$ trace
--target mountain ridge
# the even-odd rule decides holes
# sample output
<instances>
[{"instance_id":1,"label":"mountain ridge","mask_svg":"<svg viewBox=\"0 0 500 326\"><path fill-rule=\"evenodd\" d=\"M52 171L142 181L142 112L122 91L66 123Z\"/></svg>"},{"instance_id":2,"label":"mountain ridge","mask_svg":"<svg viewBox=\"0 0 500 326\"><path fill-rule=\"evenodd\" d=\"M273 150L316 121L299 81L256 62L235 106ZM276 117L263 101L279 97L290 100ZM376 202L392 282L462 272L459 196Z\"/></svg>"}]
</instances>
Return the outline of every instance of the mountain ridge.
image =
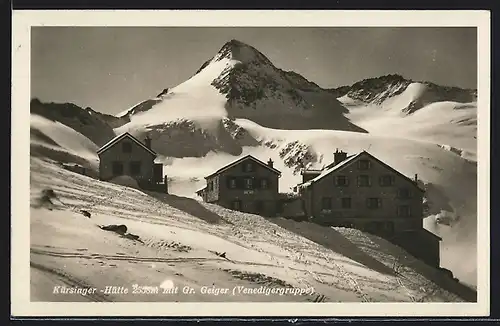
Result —
<instances>
[{"instance_id":1,"label":"mountain ridge","mask_svg":"<svg viewBox=\"0 0 500 326\"><path fill-rule=\"evenodd\" d=\"M402 111L410 114L433 102L439 102L452 101L462 103L477 102L477 89L462 88L454 86L447 86L428 81L422 81L410 79L398 74L389 74L381 76L366 78L352 84L329 89L337 98L346 97L369 104L381 105L384 101L401 94L407 90L410 85L421 85L423 89L422 94L405 108L402 108Z\"/></svg>"}]
</instances>

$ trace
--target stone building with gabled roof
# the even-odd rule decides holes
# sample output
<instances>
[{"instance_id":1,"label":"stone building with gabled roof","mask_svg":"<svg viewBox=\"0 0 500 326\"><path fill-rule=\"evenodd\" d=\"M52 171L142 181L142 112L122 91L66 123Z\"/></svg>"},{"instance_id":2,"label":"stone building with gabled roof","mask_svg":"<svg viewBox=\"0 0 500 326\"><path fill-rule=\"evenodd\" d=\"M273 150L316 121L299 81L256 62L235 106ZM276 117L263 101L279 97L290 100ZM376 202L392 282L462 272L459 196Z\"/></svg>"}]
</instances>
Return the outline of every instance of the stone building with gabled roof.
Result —
<instances>
[{"instance_id":1,"label":"stone building with gabled roof","mask_svg":"<svg viewBox=\"0 0 500 326\"><path fill-rule=\"evenodd\" d=\"M205 202L214 203L227 208L239 211L267 216L275 216L279 210L279 197L278 192L279 186L278 182L281 172L274 168L272 159L265 163L250 155L246 155L226 165L209 175L205 177L206 182L206 186L196 192Z\"/></svg>"},{"instance_id":2,"label":"stone building with gabled roof","mask_svg":"<svg viewBox=\"0 0 500 326\"><path fill-rule=\"evenodd\" d=\"M300 195L306 216L313 221L322 225L352 227L384 237L402 246L409 252L430 264L439 266L439 243L441 238L423 228L423 198L425 190L420 187L417 176L413 179L409 178L366 151L349 156L345 152L337 150L334 154L334 162L321 170L304 170L302 183L297 185L295 189Z\"/></svg>"},{"instance_id":3,"label":"stone building with gabled roof","mask_svg":"<svg viewBox=\"0 0 500 326\"><path fill-rule=\"evenodd\" d=\"M140 141L129 133L126 132L115 137L101 147L97 152L99 159L99 179L105 181L109 181L122 176L129 176L136 180L138 185L142 188L147 189L155 189L155 186L163 182L163 165L154 163L157 156L156 152L151 149L151 139L146 137L144 143Z\"/></svg>"}]
</instances>

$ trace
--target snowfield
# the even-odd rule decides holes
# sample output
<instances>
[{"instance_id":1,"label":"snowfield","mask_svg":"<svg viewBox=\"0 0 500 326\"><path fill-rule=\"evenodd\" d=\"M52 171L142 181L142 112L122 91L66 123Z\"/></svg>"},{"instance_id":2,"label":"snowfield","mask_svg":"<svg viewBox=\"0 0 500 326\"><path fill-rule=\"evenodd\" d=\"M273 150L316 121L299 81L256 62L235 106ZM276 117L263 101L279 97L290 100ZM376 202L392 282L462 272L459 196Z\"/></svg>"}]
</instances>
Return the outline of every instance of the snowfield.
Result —
<instances>
[{"instance_id":1,"label":"snowfield","mask_svg":"<svg viewBox=\"0 0 500 326\"><path fill-rule=\"evenodd\" d=\"M181 301L219 301L374 302L445 302L476 301L475 292L413 258L400 249L379 238L349 229L323 227L305 222L300 223L279 218L269 219L254 215L236 212L187 198L163 194L149 194L135 189L98 181L60 168L48 161L31 157L31 255L31 301ZM139 237L140 242L97 227L110 224L126 224L128 232ZM50 209L36 205L41 191L48 188L53 189L57 196ZM96 287L98 291L85 295L75 293L61 294L68 287ZM105 293L109 284L129 288L128 293L118 289ZM90 219L79 213L83 209L93 214ZM183 287L193 288L196 293L183 293ZM302 290L301 294L290 292L292 288ZM225 258L215 254L225 252Z\"/></svg>"},{"instance_id":2,"label":"snowfield","mask_svg":"<svg viewBox=\"0 0 500 326\"><path fill-rule=\"evenodd\" d=\"M346 95L338 99L349 108L349 112L346 116L355 124L367 130L370 134L379 135L386 135L390 129L390 136L394 137L426 141L447 146L452 146L467 152L464 156L476 161L477 143L477 102L463 103L452 101L437 101L427 103L428 99L422 98L426 86L418 83L412 83L400 94L387 99L381 103L365 103L353 100ZM405 110L414 103L418 103L424 106L410 113Z\"/></svg>"}]
</instances>

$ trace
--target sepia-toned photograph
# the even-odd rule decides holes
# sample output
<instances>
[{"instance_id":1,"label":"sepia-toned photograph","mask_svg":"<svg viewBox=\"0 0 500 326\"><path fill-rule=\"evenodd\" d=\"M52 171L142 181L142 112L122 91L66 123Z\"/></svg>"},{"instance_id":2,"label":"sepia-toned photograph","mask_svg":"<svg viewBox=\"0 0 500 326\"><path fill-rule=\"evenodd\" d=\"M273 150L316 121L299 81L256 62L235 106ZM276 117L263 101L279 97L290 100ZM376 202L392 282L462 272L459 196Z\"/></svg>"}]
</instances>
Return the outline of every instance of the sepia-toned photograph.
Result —
<instances>
[{"instance_id":1,"label":"sepia-toned photograph","mask_svg":"<svg viewBox=\"0 0 500 326\"><path fill-rule=\"evenodd\" d=\"M158 303L238 303L235 314L248 303L261 303L268 311L257 315L276 315L275 303L291 315L322 310L324 315L368 313L390 315L393 308L379 309L366 303L414 303L406 312L441 303L458 303L446 311L455 315L469 311L460 305L488 302L488 258L489 212L487 193L489 172L489 104L489 78L481 63L489 70L489 15L471 15L470 24L461 26L443 21L443 26L427 26L425 16L414 14L416 25L380 25L388 16L373 14L374 23L346 24L303 25L271 26L272 12L262 16L239 13L256 25L227 26L217 25L189 26L189 12L184 24L162 26L162 12L157 12L146 25L111 12L117 24L105 25L88 10L78 20L71 15L52 25L47 14L20 32L18 49L13 28L13 114L18 134L26 138L17 169L24 175L12 194L21 216L13 215L13 240L23 244L13 268L13 282L24 282L21 310L46 303L131 303L126 307L150 307ZM18 15L25 27L37 12ZM349 311L336 309L338 304L353 303ZM191 305L193 315L209 310ZM72 314L63 305L58 314ZM165 12L163 17L174 17L177 13ZM317 21L327 21L324 12Z\"/></svg>"}]
</instances>

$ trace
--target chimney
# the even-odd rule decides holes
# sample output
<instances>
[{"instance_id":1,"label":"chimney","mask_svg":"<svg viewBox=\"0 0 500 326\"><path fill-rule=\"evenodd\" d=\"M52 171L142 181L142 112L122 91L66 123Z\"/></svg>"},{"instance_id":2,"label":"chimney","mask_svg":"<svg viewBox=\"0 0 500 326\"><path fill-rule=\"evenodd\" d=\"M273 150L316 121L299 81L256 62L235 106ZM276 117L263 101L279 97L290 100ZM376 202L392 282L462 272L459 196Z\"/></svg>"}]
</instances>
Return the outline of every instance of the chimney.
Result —
<instances>
[{"instance_id":1,"label":"chimney","mask_svg":"<svg viewBox=\"0 0 500 326\"><path fill-rule=\"evenodd\" d=\"M150 149L151 149L151 138L148 137L150 136L146 136L145 140L144 142L146 147Z\"/></svg>"},{"instance_id":2,"label":"chimney","mask_svg":"<svg viewBox=\"0 0 500 326\"><path fill-rule=\"evenodd\" d=\"M269 167L273 168L273 162L271 158L270 158L267 163Z\"/></svg>"},{"instance_id":3,"label":"chimney","mask_svg":"<svg viewBox=\"0 0 500 326\"><path fill-rule=\"evenodd\" d=\"M343 150L339 151L338 148L337 148L334 154L334 165L336 165L343 161L347 158L347 153L342 151Z\"/></svg>"},{"instance_id":4,"label":"chimney","mask_svg":"<svg viewBox=\"0 0 500 326\"><path fill-rule=\"evenodd\" d=\"M414 182L417 183L418 183L418 174L415 174L414 178Z\"/></svg>"}]
</instances>

